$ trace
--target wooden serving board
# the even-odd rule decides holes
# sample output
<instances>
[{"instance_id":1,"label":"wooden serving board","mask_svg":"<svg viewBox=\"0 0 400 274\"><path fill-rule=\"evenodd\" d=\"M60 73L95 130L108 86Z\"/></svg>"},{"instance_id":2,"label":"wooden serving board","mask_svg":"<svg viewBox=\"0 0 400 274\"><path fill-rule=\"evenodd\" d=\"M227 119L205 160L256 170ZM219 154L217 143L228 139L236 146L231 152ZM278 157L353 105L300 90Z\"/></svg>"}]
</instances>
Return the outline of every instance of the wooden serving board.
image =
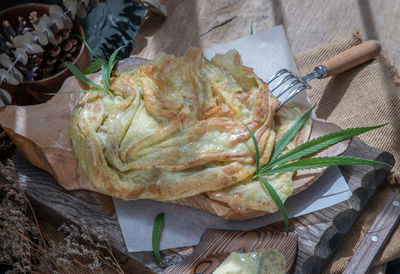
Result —
<instances>
[{"instance_id":1,"label":"wooden serving board","mask_svg":"<svg viewBox=\"0 0 400 274\"><path fill-rule=\"evenodd\" d=\"M285 257L286 263L286 272L289 273L293 265L297 250L297 234L293 232L284 233L280 232L273 232L260 230L250 231L237 231L215 230L210 229L203 233L199 243L191 254L186 259L167 268L164 273L169 274L194 273L212 273L227 257L232 252L246 253L265 248L273 248L280 252Z\"/></svg>"}]
</instances>

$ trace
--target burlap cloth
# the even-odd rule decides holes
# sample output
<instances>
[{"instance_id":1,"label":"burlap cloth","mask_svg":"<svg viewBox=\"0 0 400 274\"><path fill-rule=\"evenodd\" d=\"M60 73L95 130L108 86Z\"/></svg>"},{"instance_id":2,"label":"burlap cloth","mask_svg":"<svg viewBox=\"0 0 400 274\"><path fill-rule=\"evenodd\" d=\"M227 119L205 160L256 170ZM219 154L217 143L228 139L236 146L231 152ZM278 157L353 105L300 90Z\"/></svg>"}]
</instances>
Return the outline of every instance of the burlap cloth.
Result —
<instances>
[{"instance_id":1,"label":"burlap cloth","mask_svg":"<svg viewBox=\"0 0 400 274\"><path fill-rule=\"evenodd\" d=\"M400 166L399 158L400 154L400 87L397 82L399 78L394 67L382 55L378 58L342 74L326 79L314 80L310 83L312 87L308 92L311 103L316 106L316 113L318 117L334 123L344 128L376 125L386 123L390 123L382 128L362 135L361 139L369 145L392 153L396 160L392 175L390 179L395 182L399 178ZM391 191L400 192L398 185L386 182L373 197L367 208L353 226L351 230L338 248L325 272L330 273L338 273L343 271L380 210L384 204ZM297 54L295 58L301 75L309 73L317 65L328 58L362 42L359 33L355 32L351 37L342 41L325 44L314 49ZM400 228L398 224L380 255L376 259L374 265L383 264L400 257Z\"/></svg>"},{"instance_id":2,"label":"burlap cloth","mask_svg":"<svg viewBox=\"0 0 400 274\"><path fill-rule=\"evenodd\" d=\"M307 92L311 102L317 106L316 111L317 116L337 124L343 128L376 125L389 122L387 126L361 136L362 140L370 145L392 153L397 161L400 155L400 113L400 86L396 85L397 74L395 70L384 57L380 56L374 60L340 75L326 79L311 81L312 89ZM356 222L339 247L325 271L327 273L339 273L343 271L380 210L385 202L385 198L389 195L390 191L396 191L400 192L397 186L386 183L374 196L365 211ZM318 64L330 57L361 42L359 34L355 33L348 39L323 45L317 48L299 54L295 56L301 75L308 73ZM373 265L379 265L400 257L400 228L398 224L383 250ZM49 225L43 225L43 231L49 239L60 240L65 236ZM393 171L400 171L400 163L396 162Z\"/></svg>"}]
</instances>

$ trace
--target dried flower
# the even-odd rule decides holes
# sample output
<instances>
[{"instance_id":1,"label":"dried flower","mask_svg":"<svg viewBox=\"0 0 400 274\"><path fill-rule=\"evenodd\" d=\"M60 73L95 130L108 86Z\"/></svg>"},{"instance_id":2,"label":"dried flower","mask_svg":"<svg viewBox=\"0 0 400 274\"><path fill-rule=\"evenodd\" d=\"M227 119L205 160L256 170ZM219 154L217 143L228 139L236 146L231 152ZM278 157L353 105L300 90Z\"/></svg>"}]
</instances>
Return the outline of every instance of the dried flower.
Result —
<instances>
[{"instance_id":1,"label":"dried flower","mask_svg":"<svg viewBox=\"0 0 400 274\"><path fill-rule=\"evenodd\" d=\"M10 273L25 273L29 272L50 273L68 273L76 271L77 267L80 271L91 273L103 273L104 269L118 273L124 273L121 267L112 252L112 248L103 229L98 229L99 235L98 240L93 238L89 231L89 227L83 219L82 224L78 227L74 225L61 225L58 230L65 234L64 240L60 242L56 242L43 237L37 220L32 207L18 182L13 161L7 160L4 164L0 162L0 271Z\"/></svg>"}]
</instances>

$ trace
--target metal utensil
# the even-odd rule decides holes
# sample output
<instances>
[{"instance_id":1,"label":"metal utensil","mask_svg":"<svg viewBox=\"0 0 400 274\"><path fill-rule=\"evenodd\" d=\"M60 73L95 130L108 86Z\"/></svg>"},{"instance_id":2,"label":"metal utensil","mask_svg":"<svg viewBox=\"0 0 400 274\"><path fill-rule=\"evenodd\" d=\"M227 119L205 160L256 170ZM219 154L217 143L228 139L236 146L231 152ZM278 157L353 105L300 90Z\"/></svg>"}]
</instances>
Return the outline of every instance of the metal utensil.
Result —
<instances>
[{"instance_id":1,"label":"metal utensil","mask_svg":"<svg viewBox=\"0 0 400 274\"><path fill-rule=\"evenodd\" d=\"M271 91L281 102L280 107L303 90L311 88L307 82L315 78L321 79L327 77L335 75L348 70L361 64L366 62L379 54L381 47L380 43L375 40L371 40L353 47L325 61L320 65L318 66L310 73L301 78L295 75L291 72L285 69L280 70L271 77L267 82Z\"/></svg>"}]
</instances>

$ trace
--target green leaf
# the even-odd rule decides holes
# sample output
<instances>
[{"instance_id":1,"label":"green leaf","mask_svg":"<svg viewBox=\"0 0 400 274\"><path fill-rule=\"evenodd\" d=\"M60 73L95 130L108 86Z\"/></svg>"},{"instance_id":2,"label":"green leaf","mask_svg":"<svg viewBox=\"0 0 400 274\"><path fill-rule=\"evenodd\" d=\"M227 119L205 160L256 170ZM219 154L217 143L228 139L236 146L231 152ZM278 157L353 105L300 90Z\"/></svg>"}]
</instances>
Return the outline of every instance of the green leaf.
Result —
<instances>
[{"instance_id":1,"label":"green leaf","mask_svg":"<svg viewBox=\"0 0 400 274\"><path fill-rule=\"evenodd\" d=\"M253 24L251 24L250 29L250 35L253 35L254 34L253 29Z\"/></svg>"},{"instance_id":2,"label":"green leaf","mask_svg":"<svg viewBox=\"0 0 400 274\"><path fill-rule=\"evenodd\" d=\"M286 233L288 230L288 215L285 207L282 201L276 191L273 187L263 176L258 174L257 176L262 182L268 192L278 207L284 219Z\"/></svg>"},{"instance_id":3,"label":"green leaf","mask_svg":"<svg viewBox=\"0 0 400 274\"><path fill-rule=\"evenodd\" d=\"M319 137L308 141L298 146L284 154L272 161L266 166L262 167L261 170L263 172L273 166L281 164L290 161L302 158L302 157L307 156L320 151L332 145L374 129L380 128L386 124L381 125L369 127L351 128L343 130L335 131Z\"/></svg>"},{"instance_id":4,"label":"green leaf","mask_svg":"<svg viewBox=\"0 0 400 274\"><path fill-rule=\"evenodd\" d=\"M114 51L110 57L108 64L107 72L108 76L108 80L111 76L111 73L113 68L117 62L118 61L115 61L117 55L119 51L123 48L127 46L128 45L123 45L125 46L121 46Z\"/></svg>"},{"instance_id":5,"label":"green leaf","mask_svg":"<svg viewBox=\"0 0 400 274\"><path fill-rule=\"evenodd\" d=\"M78 34L75 34L85 45L89 51L92 56L99 58L94 52L84 39Z\"/></svg>"},{"instance_id":6,"label":"green leaf","mask_svg":"<svg viewBox=\"0 0 400 274\"><path fill-rule=\"evenodd\" d=\"M256 164L256 169L258 173L260 163L258 162L260 162L259 153L259 149L257 140L253 132L248 128L246 124L243 123L244 127L245 126L249 133L253 142L254 148L255 148Z\"/></svg>"},{"instance_id":7,"label":"green leaf","mask_svg":"<svg viewBox=\"0 0 400 274\"><path fill-rule=\"evenodd\" d=\"M285 133L276 143L274 147L270 161L270 163L274 161L278 156L286 147L295 136L307 120L311 114L314 107L312 107L299 119L293 124L289 130L285 132Z\"/></svg>"},{"instance_id":8,"label":"green leaf","mask_svg":"<svg viewBox=\"0 0 400 274\"><path fill-rule=\"evenodd\" d=\"M108 91L99 85L95 83L89 79L76 67L70 63L65 63L65 66L77 77L82 81L87 84L93 86L94 86L99 89L104 91L108 92Z\"/></svg>"},{"instance_id":9,"label":"green leaf","mask_svg":"<svg viewBox=\"0 0 400 274\"><path fill-rule=\"evenodd\" d=\"M50 93L45 93L43 94L50 95L66 94L78 93L85 92L107 92L103 90L81 90L79 91L72 91L66 92Z\"/></svg>"},{"instance_id":10,"label":"green leaf","mask_svg":"<svg viewBox=\"0 0 400 274\"><path fill-rule=\"evenodd\" d=\"M284 172L297 170L312 169L322 167L334 166L349 165L359 165L363 164L376 165L380 165L391 166L384 162L379 161L375 161L361 158L353 157L335 156L330 157L321 157L302 159L291 163L276 167L265 171L261 173L264 175L276 173L280 173Z\"/></svg>"},{"instance_id":11,"label":"green leaf","mask_svg":"<svg viewBox=\"0 0 400 274\"><path fill-rule=\"evenodd\" d=\"M164 265L168 265L162 260L160 253L159 246L160 248L161 233L163 228L164 222L164 213L161 213L157 215L154 221L152 237L152 243L153 253L157 260Z\"/></svg>"},{"instance_id":12,"label":"green leaf","mask_svg":"<svg viewBox=\"0 0 400 274\"><path fill-rule=\"evenodd\" d=\"M105 89L110 90L110 86L108 72L108 66L107 61L103 60L102 59L101 68L101 72L102 76L103 84L105 88Z\"/></svg>"},{"instance_id":13,"label":"green leaf","mask_svg":"<svg viewBox=\"0 0 400 274\"><path fill-rule=\"evenodd\" d=\"M89 74L99 71L101 69L101 65L104 60L103 59L98 57L95 61L90 64L83 72L85 74Z\"/></svg>"},{"instance_id":14,"label":"green leaf","mask_svg":"<svg viewBox=\"0 0 400 274\"><path fill-rule=\"evenodd\" d=\"M61 70L65 68L65 66L66 68L65 63L61 63L58 67L58 70Z\"/></svg>"}]
</instances>

